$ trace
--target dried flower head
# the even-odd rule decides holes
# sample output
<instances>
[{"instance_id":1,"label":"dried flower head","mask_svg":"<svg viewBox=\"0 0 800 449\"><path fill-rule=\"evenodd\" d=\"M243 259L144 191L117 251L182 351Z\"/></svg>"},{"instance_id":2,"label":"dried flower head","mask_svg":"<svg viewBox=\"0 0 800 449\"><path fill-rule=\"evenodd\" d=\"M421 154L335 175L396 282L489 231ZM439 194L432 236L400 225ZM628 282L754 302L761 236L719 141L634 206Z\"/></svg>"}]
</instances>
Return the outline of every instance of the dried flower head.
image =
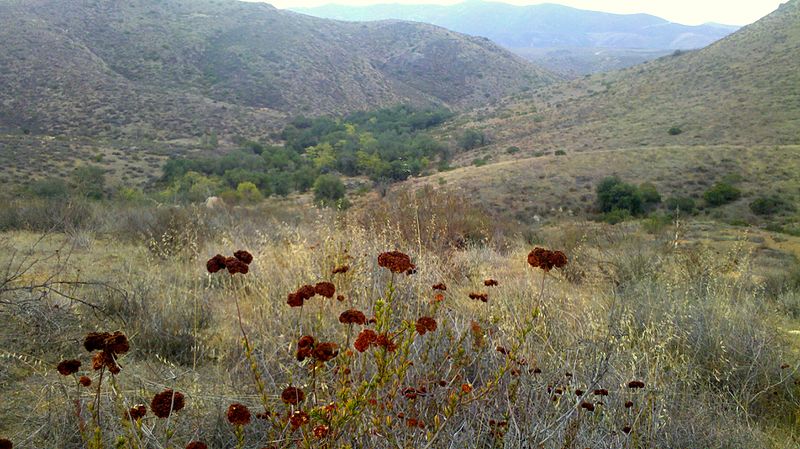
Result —
<instances>
[{"instance_id":1,"label":"dried flower head","mask_svg":"<svg viewBox=\"0 0 800 449\"><path fill-rule=\"evenodd\" d=\"M336 299L338 300L336 301L343 302L345 300L345 296L340 294L338 295L337 295Z\"/></svg>"},{"instance_id":2,"label":"dried flower head","mask_svg":"<svg viewBox=\"0 0 800 449\"><path fill-rule=\"evenodd\" d=\"M235 257L228 257L225 261L226 268L231 275L238 274L236 273L247 274L249 271L249 265Z\"/></svg>"},{"instance_id":3,"label":"dried flower head","mask_svg":"<svg viewBox=\"0 0 800 449\"><path fill-rule=\"evenodd\" d=\"M435 331L437 327L437 323L434 318L424 316L417 319L415 326L416 330L420 335L424 335L427 332L431 332Z\"/></svg>"},{"instance_id":4,"label":"dried flower head","mask_svg":"<svg viewBox=\"0 0 800 449\"><path fill-rule=\"evenodd\" d=\"M315 287L311 285L304 285L294 292L289 294L287 302L291 307L299 307L303 306L305 300L312 298L316 293Z\"/></svg>"},{"instance_id":5,"label":"dried flower head","mask_svg":"<svg viewBox=\"0 0 800 449\"><path fill-rule=\"evenodd\" d=\"M57 369L60 374L64 376L68 376L75 373L79 371L81 364L80 360L74 359L67 360L63 360L57 365Z\"/></svg>"},{"instance_id":6,"label":"dried flower head","mask_svg":"<svg viewBox=\"0 0 800 449\"><path fill-rule=\"evenodd\" d=\"M590 412L595 410L595 405L590 402L583 401L582 403L581 401L580 407Z\"/></svg>"},{"instance_id":7,"label":"dried flower head","mask_svg":"<svg viewBox=\"0 0 800 449\"><path fill-rule=\"evenodd\" d=\"M156 416L160 418L168 418L172 412L177 412L184 408L185 404L185 399L183 394L179 392L175 392L171 389L167 389L155 395L152 400L150 406L151 409Z\"/></svg>"},{"instance_id":8,"label":"dried flower head","mask_svg":"<svg viewBox=\"0 0 800 449\"><path fill-rule=\"evenodd\" d=\"M130 348L128 340L126 336L121 332L117 331L107 337L104 342L104 350L114 354L124 354L128 352Z\"/></svg>"},{"instance_id":9,"label":"dried flower head","mask_svg":"<svg viewBox=\"0 0 800 449\"><path fill-rule=\"evenodd\" d=\"M206 264L207 271L210 273L215 273L225 268L226 268L226 257L220 254L218 254L208 260Z\"/></svg>"},{"instance_id":10,"label":"dried flower head","mask_svg":"<svg viewBox=\"0 0 800 449\"><path fill-rule=\"evenodd\" d=\"M137 404L129 409L125 415L124 418L132 421L136 421L141 419L145 417L147 412L147 407L143 404Z\"/></svg>"},{"instance_id":11,"label":"dried flower head","mask_svg":"<svg viewBox=\"0 0 800 449\"><path fill-rule=\"evenodd\" d=\"M484 281L484 285L487 286L498 286L498 281L497 281L493 279L487 279Z\"/></svg>"},{"instance_id":12,"label":"dried flower head","mask_svg":"<svg viewBox=\"0 0 800 449\"><path fill-rule=\"evenodd\" d=\"M341 265L343 266L338 266L333 269L332 274L343 274L348 272L350 268L348 265Z\"/></svg>"},{"instance_id":13,"label":"dried flower head","mask_svg":"<svg viewBox=\"0 0 800 449\"><path fill-rule=\"evenodd\" d=\"M469 298L475 300L479 300L485 303L488 302L488 293L483 293L473 292L469 294Z\"/></svg>"},{"instance_id":14,"label":"dried flower head","mask_svg":"<svg viewBox=\"0 0 800 449\"><path fill-rule=\"evenodd\" d=\"M227 412L227 418L230 423L235 426L243 426L249 424L251 420L251 414L248 408L244 405L240 403L234 403L229 405Z\"/></svg>"},{"instance_id":15,"label":"dried flower head","mask_svg":"<svg viewBox=\"0 0 800 449\"><path fill-rule=\"evenodd\" d=\"M435 295L434 298L433 302L436 303L444 301L444 295L440 293L439 293Z\"/></svg>"},{"instance_id":16,"label":"dried flower head","mask_svg":"<svg viewBox=\"0 0 800 449\"><path fill-rule=\"evenodd\" d=\"M354 309L349 309L342 313L339 317L339 321L344 324L357 324L362 325L366 324L366 317L364 313L358 310Z\"/></svg>"},{"instance_id":17,"label":"dried flower head","mask_svg":"<svg viewBox=\"0 0 800 449\"><path fill-rule=\"evenodd\" d=\"M626 434L630 434L631 430L632 430L630 426L625 426L622 428L622 432Z\"/></svg>"},{"instance_id":18,"label":"dried flower head","mask_svg":"<svg viewBox=\"0 0 800 449\"><path fill-rule=\"evenodd\" d=\"M7 439L3 438L1 439L0 440L0 449L12 449L13 447L13 445L11 441Z\"/></svg>"},{"instance_id":19,"label":"dried flower head","mask_svg":"<svg viewBox=\"0 0 800 449\"><path fill-rule=\"evenodd\" d=\"M315 341L312 336L307 335L302 337L298 340L297 359L302 362L307 358L311 356L313 351Z\"/></svg>"},{"instance_id":20,"label":"dried flower head","mask_svg":"<svg viewBox=\"0 0 800 449\"><path fill-rule=\"evenodd\" d=\"M320 424L322 425L317 425L313 430L313 434L315 438L320 439L324 438L329 434L330 428L326 425L324 425Z\"/></svg>"},{"instance_id":21,"label":"dried flower head","mask_svg":"<svg viewBox=\"0 0 800 449\"><path fill-rule=\"evenodd\" d=\"M85 337L84 344L85 349L89 352L97 350L101 350L105 349L105 342L107 338L111 336L111 334L107 332L91 332Z\"/></svg>"},{"instance_id":22,"label":"dried flower head","mask_svg":"<svg viewBox=\"0 0 800 449\"><path fill-rule=\"evenodd\" d=\"M205 443L197 441L193 441L188 444L185 449L208 449L208 447Z\"/></svg>"},{"instance_id":23,"label":"dried flower head","mask_svg":"<svg viewBox=\"0 0 800 449\"><path fill-rule=\"evenodd\" d=\"M249 265L253 260L253 255L247 251L245 250L236 250L238 251L234 252L234 257L242 262L247 265Z\"/></svg>"},{"instance_id":24,"label":"dried flower head","mask_svg":"<svg viewBox=\"0 0 800 449\"><path fill-rule=\"evenodd\" d=\"M461 386L461 392L465 394L467 394L473 391L473 387L472 385L467 383L463 383Z\"/></svg>"},{"instance_id":25,"label":"dried flower head","mask_svg":"<svg viewBox=\"0 0 800 449\"><path fill-rule=\"evenodd\" d=\"M594 395L601 396L607 396L609 395L609 391L608 390L603 388L604 389L595 389L593 392Z\"/></svg>"},{"instance_id":26,"label":"dried flower head","mask_svg":"<svg viewBox=\"0 0 800 449\"><path fill-rule=\"evenodd\" d=\"M334 343L330 342L322 343L315 346L312 354L315 359L321 362L326 362L331 360L338 355L338 345Z\"/></svg>"},{"instance_id":27,"label":"dried flower head","mask_svg":"<svg viewBox=\"0 0 800 449\"><path fill-rule=\"evenodd\" d=\"M363 329L359 334L356 339L354 343L354 347L360 352L365 352L371 346L376 344L378 336L376 332L370 329Z\"/></svg>"},{"instance_id":28,"label":"dried flower head","mask_svg":"<svg viewBox=\"0 0 800 449\"><path fill-rule=\"evenodd\" d=\"M303 411L295 411L290 418L290 422L293 430L297 430L300 427L310 422L310 418L308 414Z\"/></svg>"},{"instance_id":29,"label":"dried flower head","mask_svg":"<svg viewBox=\"0 0 800 449\"><path fill-rule=\"evenodd\" d=\"M305 400L305 394L301 389L294 387L290 386L285 388L281 394L281 398L284 403L294 405L296 405Z\"/></svg>"},{"instance_id":30,"label":"dried flower head","mask_svg":"<svg viewBox=\"0 0 800 449\"><path fill-rule=\"evenodd\" d=\"M393 251L389 252L385 252L380 254L378 258L378 265L382 267L386 268L395 273L401 273L412 274L416 267L411 261L410 256L398 251Z\"/></svg>"},{"instance_id":31,"label":"dried flower head","mask_svg":"<svg viewBox=\"0 0 800 449\"><path fill-rule=\"evenodd\" d=\"M535 268L540 268L544 271L547 272L554 268L562 268L567 265L568 260L565 254L560 251L552 251L544 249L545 248L535 247L528 255L527 260L530 265Z\"/></svg>"},{"instance_id":32,"label":"dried flower head","mask_svg":"<svg viewBox=\"0 0 800 449\"><path fill-rule=\"evenodd\" d=\"M335 295L336 289L333 283L325 281L316 284L314 288L315 289L315 293L319 295L327 298L331 298Z\"/></svg>"},{"instance_id":33,"label":"dried flower head","mask_svg":"<svg viewBox=\"0 0 800 449\"><path fill-rule=\"evenodd\" d=\"M628 400L628 401L625 402L624 406L626 409L629 408L633 407L634 404L633 401Z\"/></svg>"},{"instance_id":34,"label":"dried flower head","mask_svg":"<svg viewBox=\"0 0 800 449\"><path fill-rule=\"evenodd\" d=\"M638 389L646 387L645 386L644 382L636 380L632 381L627 384L628 388L634 389Z\"/></svg>"},{"instance_id":35,"label":"dried flower head","mask_svg":"<svg viewBox=\"0 0 800 449\"><path fill-rule=\"evenodd\" d=\"M443 283L438 283L432 286L432 288L433 290L446 291L447 289L446 285Z\"/></svg>"},{"instance_id":36,"label":"dried flower head","mask_svg":"<svg viewBox=\"0 0 800 449\"><path fill-rule=\"evenodd\" d=\"M92 381L89 377L85 376L81 376L79 379L79 382L82 386L87 387L91 386L92 382Z\"/></svg>"},{"instance_id":37,"label":"dried flower head","mask_svg":"<svg viewBox=\"0 0 800 449\"><path fill-rule=\"evenodd\" d=\"M92 361L92 366L93 370L100 370L105 367L113 374L118 374L120 370L119 366L118 366L112 353L104 350L97 353L93 356Z\"/></svg>"},{"instance_id":38,"label":"dried flower head","mask_svg":"<svg viewBox=\"0 0 800 449\"><path fill-rule=\"evenodd\" d=\"M384 333L377 335L375 343L377 346L382 347L388 352L394 352L397 348L396 344L391 337Z\"/></svg>"}]
</instances>

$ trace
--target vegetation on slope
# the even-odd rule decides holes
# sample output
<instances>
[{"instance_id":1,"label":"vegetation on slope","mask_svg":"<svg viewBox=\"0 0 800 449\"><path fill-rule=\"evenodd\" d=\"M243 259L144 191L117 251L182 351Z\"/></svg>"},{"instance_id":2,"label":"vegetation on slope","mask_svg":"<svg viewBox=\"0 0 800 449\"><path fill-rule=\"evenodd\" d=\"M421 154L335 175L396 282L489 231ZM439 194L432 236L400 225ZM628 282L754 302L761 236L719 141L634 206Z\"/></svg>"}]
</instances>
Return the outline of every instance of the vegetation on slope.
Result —
<instances>
[{"instance_id":1,"label":"vegetation on slope","mask_svg":"<svg viewBox=\"0 0 800 449\"><path fill-rule=\"evenodd\" d=\"M196 137L213 132L220 136L264 137L284 125L287 115L340 114L406 102L418 105L440 104L456 108L476 105L552 81L554 77L484 39L465 36L429 25L394 21L368 24L342 23L279 10L265 4L232 1L188 0L105 2L90 0L1 0L0 5L0 66L0 95L7 100L0 104L0 130L54 135L62 134L161 139Z\"/></svg>"}]
</instances>

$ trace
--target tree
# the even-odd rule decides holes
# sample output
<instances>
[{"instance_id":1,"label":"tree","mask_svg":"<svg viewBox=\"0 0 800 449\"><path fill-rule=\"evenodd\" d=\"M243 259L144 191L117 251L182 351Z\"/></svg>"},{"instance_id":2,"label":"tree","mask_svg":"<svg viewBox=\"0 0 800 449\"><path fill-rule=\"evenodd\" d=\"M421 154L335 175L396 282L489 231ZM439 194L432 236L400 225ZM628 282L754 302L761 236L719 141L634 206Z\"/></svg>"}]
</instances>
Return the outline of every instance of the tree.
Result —
<instances>
[{"instance_id":1,"label":"tree","mask_svg":"<svg viewBox=\"0 0 800 449\"><path fill-rule=\"evenodd\" d=\"M641 214L644 210L642 197L641 193L637 187L631 184L626 183L617 177L607 177L602 180L596 189L599 210L605 213L617 210L623 210L628 212L633 215Z\"/></svg>"},{"instance_id":2,"label":"tree","mask_svg":"<svg viewBox=\"0 0 800 449\"><path fill-rule=\"evenodd\" d=\"M318 177L314 183L313 189L314 193L314 198L316 202L324 206L329 206L334 205L345 197L346 188L338 176L330 174L323 174Z\"/></svg>"},{"instance_id":3,"label":"tree","mask_svg":"<svg viewBox=\"0 0 800 449\"><path fill-rule=\"evenodd\" d=\"M236 190L239 197L244 201L253 203L261 201L263 199L263 195L255 184L251 182L243 182L239 183Z\"/></svg>"},{"instance_id":4,"label":"tree","mask_svg":"<svg viewBox=\"0 0 800 449\"><path fill-rule=\"evenodd\" d=\"M488 144L488 140L484 133L478 130L472 129L466 129L463 134L459 137L458 142L459 147L465 150L469 150L483 146Z\"/></svg>"}]
</instances>

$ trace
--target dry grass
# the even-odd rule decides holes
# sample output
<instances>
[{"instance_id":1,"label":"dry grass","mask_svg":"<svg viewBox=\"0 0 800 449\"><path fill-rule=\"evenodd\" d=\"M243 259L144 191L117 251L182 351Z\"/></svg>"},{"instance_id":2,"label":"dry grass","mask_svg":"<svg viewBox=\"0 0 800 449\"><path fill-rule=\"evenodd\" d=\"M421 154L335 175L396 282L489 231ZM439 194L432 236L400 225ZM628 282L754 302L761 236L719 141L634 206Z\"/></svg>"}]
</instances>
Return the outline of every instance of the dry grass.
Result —
<instances>
[{"instance_id":1,"label":"dry grass","mask_svg":"<svg viewBox=\"0 0 800 449\"><path fill-rule=\"evenodd\" d=\"M16 232L3 235L3 261L10 274L32 267L0 289L3 358L0 430L20 447L80 447L74 400L79 395L87 422L94 390L80 389L53 369L60 359L80 357L87 375L88 357L80 342L89 330L123 330L131 339L131 352L119 359L123 371L101 390L103 447L182 447L195 438L217 447L443 447L791 447L796 444L796 336L783 330L797 327L789 307L798 290L794 259L772 247L763 249L738 233L711 243L700 239L704 232L687 225L650 236L631 224L614 226L568 221L538 231L546 246L564 249L571 259L566 270L550 272L541 293L543 274L526 265L527 245L507 241L503 249L472 243L461 249L424 246L395 220L368 230L354 221L322 213L293 225L237 213L199 218L194 242L162 253L142 241L89 230L90 246L78 246L70 236ZM289 384L305 389L311 423L294 432L279 418L257 421L239 430L224 420L229 403L239 402L256 411L287 412L277 395ZM336 318L351 307L379 320L370 328L396 331L397 352L344 350L356 335ZM149 415L134 427L119 419L124 408L144 402L167 387L186 394L187 407L168 422ZM256 256L246 276L204 273L205 259L217 253L228 254L237 248L247 248ZM294 349L301 334L340 344L341 351L334 360L318 366L297 362ZM345 301L312 298L301 311L286 304L287 293L322 280L332 280ZM395 248L411 254L417 273L393 277L377 264L377 254ZM426 314L436 318L437 331L415 336L413 321ZM248 357L236 317L237 303L252 351ZM447 283L444 301L436 304L431 284ZM311 429L327 424L332 430L328 437L316 440ZM488 292L488 303L468 299L469 292ZM403 394L409 386L427 393L411 400ZM263 393L254 385L251 362L259 374ZM637 391L626 386L632 380L642 380L646 387ZM348 273L331 275L333 267L349 264ZM321 409L332 401L339 407L332 415ZM410 418L423 421L423 428L407 426ZM483 286L488 277L500 281L497 287ZM594 396L594 389L608 389L609 396ZM591 401L594 412L579 406Z\"/></svg>"}]
</instances>

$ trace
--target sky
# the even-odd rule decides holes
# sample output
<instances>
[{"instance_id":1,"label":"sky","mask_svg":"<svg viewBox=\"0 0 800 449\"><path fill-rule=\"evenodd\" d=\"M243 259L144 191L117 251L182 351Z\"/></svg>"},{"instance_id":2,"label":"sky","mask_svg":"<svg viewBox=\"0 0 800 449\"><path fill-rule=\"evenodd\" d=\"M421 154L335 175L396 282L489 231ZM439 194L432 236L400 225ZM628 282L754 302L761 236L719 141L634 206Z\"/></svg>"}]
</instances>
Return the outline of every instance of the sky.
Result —
<instances>
[{"instance_id":1,"label":"sky","mask_svg":"<svg viewBox=\"0 0 800 449\"><path fill-rule=\"evenodd\" d=\"M544 2L562 4L578 8L616 13L648 13L675 22L690 25L712 22L733 25L745 25L753 22L775 10L783 2L780 0L549 0ZM280 8L309 7L332 3L355 5L364 5L384 3L429 4L452 4L459 3L464 0L267 0L266 2ZM524 5L544 3L540 0L493 0L505 3Z\"/></svg>"}]
</instances>

